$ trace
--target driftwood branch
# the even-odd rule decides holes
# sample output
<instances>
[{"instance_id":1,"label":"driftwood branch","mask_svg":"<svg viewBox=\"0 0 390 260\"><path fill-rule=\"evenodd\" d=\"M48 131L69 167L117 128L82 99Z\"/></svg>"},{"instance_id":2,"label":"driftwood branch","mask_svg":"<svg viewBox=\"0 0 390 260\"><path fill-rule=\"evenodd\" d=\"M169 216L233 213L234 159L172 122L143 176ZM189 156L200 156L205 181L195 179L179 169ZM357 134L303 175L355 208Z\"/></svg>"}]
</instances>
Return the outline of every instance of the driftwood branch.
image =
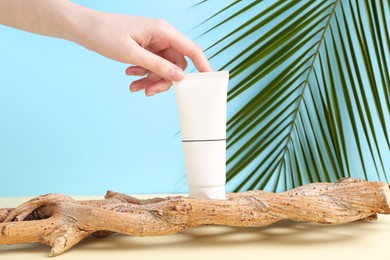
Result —
<instances>
[{"instance_id":1,"label":"driftwood branch","mask_svg":"<svg viewBox=\"0 0 390 260\"><path fill-rule=\"evenodd\" d=\"M298 221L306 221L327 224L339 224L364 219L376 219L376 214L390 214L390 192L388 183L361 181L357 179L343 179L335 183L319 183L309 184L289 191L278 193L271 193L263 191L251 191L239 193L229 193L226 200L203 200L186 197L172 197L141 200L122 194L111 192L107 192L104 200L77 201L69 197L58 194L50 194L37 197L13 209L0 209L0 244L12 244L37 242L52 246L51 256L59 255L72 247L90 234L97 236L107 236L116 232L136 236L155 236L176 233L193 227L210 224L244 227L259 227L269 225L280 220L287 219Z\"/></svg>"}]
</instances>

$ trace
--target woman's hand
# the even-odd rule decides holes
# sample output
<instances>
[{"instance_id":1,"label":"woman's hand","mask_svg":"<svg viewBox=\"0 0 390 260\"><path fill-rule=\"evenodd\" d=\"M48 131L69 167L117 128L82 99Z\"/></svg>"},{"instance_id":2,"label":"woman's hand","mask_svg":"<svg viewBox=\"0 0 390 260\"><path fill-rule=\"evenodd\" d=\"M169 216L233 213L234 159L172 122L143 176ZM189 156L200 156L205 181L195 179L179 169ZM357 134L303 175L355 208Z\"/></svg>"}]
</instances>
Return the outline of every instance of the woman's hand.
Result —
<instances>
[{"instance_id":1,"label":"woman's hand","mask_svg":"<svg viewBox=\"0 0 390 260\"><path fill-rule=\"evenodd\" d=\"M70 40L113 60L134 65L127 68L126 75L143 77L133 82L130 86L131 91L145 90L146 95L150 96L169 89L173 81L180 81L184 76L183 70L188 66L184 56L190 57L198 71L203 72L212 71L211 67L201 48L187 37L179 32L171 25L164 20L142 17L101 12L80 6L68 0L16 0L0 0L0 23L34 33Z\"/></svg>"},{"instance_id":2,"label":"woman's hand","mask_svg":"<svg viewBox=\"0 0 390 260\"><path fill-rule=\"evenodd\" d=\"M164 20L133 16L113 14L97 12L92 20L97 22L89 25L94 27L87 31L81 41L84 46L105 56L111 59L136 65L127 67L126 74L130 76L141 76L142 78L133 82L130 86L131 91L145 90L146 95L150 96L160 92L168 90L173 81L180 81L185 76L183 71L187 66L185 56L189 57L200 72L212 71L211 67L201 48L187 37L179 32L171 25Z\"/></svg>"}]
</instances>

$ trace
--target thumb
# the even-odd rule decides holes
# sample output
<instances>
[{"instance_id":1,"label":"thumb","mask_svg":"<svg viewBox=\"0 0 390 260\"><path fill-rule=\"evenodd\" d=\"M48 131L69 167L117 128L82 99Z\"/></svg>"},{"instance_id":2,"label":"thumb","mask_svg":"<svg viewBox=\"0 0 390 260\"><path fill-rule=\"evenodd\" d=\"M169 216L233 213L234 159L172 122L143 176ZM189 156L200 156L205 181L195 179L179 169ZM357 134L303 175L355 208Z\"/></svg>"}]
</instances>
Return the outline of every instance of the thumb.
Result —
<instances>
[{"instance_id":1,"label":"thumb","mask_svg":"<svg viewBox=\"0 0 390 260\"><path fill-rule=\"evenodd\" d=\"M170 81L179 81L183 79L185 75L182 69L176 65L169 61L145 49L138 45L134 57L136 65L140 66L152 72L153 72L161 77Z\"/></svg>"}]
</instances>

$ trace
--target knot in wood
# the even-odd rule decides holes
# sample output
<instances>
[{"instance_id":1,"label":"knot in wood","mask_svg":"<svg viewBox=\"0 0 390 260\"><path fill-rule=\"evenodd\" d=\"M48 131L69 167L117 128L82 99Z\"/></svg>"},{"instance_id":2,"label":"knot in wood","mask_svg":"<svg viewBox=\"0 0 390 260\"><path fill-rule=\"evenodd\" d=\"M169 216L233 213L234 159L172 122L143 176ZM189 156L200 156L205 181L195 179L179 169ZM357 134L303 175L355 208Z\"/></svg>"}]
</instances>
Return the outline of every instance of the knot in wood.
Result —
<instances>
[{"instance_id":1,"label":"knot in wood","mask_svg":"<svg viewBox=\"0 0 390 260\"><path fill-rule=\"evenodd\" d=\"M172 202L169 206L169 211L172 213L187 214L192 211L192 204L188 202L182 201L172 201Z\"/></svg>"}]
</instances>

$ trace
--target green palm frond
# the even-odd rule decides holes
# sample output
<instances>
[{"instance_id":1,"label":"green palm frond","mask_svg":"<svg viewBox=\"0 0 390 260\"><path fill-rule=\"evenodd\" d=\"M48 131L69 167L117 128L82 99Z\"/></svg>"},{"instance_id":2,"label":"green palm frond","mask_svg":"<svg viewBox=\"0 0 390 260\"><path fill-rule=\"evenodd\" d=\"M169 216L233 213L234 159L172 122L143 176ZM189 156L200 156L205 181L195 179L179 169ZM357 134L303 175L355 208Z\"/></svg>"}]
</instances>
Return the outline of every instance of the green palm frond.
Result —
<instances>
[{"instance_id":1,"label":"green palm frond","mask_svg":"<svg viewBox=\"0 0 390 260\"><path fill-rule=\"evenodd\" d=\"M224 61L220 69L229 69L231 80L228 96L229 106L227 154L228 184L236 191L252 189L285 190L310 182L325 181L335 181L340 178L350 176L371 180L390 180L390 70L390 1L353 0L303 1L276 1L234 1L203 23L209 27L204 34L218 34L229 26L230 30L207 49L208 57ZM226 18L218 18L222 14L228 14Z\"/></svg>"}]
</instances>

